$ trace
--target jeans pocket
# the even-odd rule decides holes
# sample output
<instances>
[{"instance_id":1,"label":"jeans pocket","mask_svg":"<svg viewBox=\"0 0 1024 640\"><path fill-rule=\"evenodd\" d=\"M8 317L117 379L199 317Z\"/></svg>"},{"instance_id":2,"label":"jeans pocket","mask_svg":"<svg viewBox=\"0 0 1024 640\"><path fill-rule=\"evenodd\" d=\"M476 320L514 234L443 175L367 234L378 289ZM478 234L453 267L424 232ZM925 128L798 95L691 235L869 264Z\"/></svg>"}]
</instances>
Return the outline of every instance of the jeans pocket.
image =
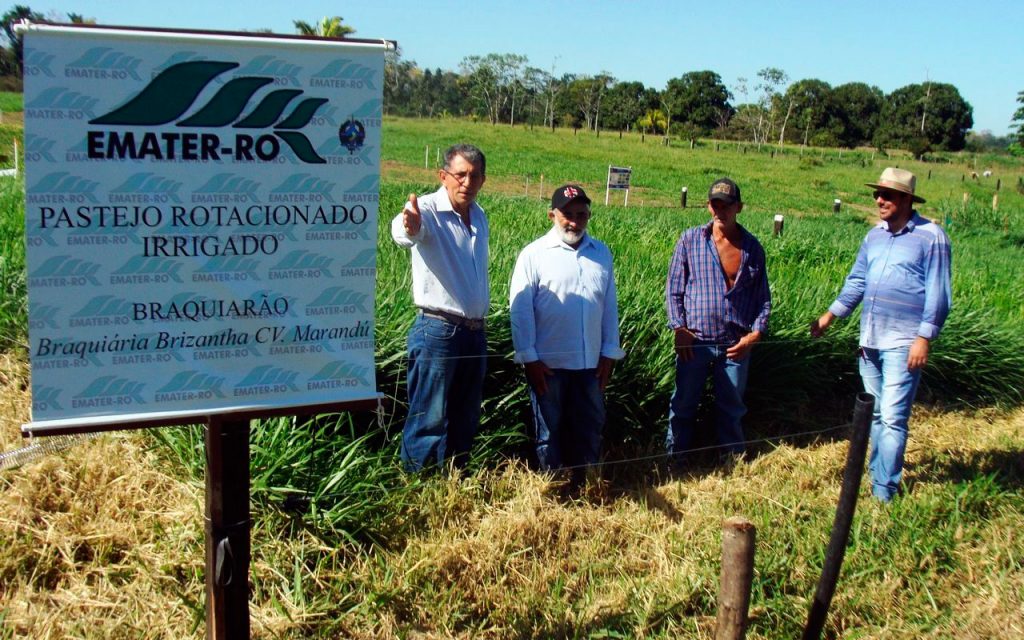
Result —
<instances>
[{"instance_id":1,"label":"jeans pocket","mask_svg":"<svg viewBox=\"0 0 1024 640\"><path fill-rule=\"evenodd\" d=\"M423 320L421 328L425 339L437 341L450 341L455 335L458 328L455 324L439 319L428 318Z\"/></svg>"}]
</instances>

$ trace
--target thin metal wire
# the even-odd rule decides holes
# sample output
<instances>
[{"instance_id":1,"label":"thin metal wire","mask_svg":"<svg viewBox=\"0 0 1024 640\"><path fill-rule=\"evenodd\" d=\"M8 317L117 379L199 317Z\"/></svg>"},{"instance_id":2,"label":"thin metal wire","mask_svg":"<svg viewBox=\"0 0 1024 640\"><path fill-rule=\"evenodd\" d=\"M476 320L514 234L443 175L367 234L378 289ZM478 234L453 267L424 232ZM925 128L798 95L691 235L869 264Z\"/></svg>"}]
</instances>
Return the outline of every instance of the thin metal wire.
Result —
<instances>
[{"instance_id":1,"label":"thin metal wire","mask_svg":"<svg viewBox=\"0 0 1024 640\"><path fill-rule=\"evenodd\" d=\"M33 438L28 446L0 453L0 470L15 468L34 461L45 455L62 452L101 434L95 433L52 436L41 438Z\"/></svg>"},{"instance_id":2,"label":"thin metal wire","mask_svg":"<svg viewBox=\"0 0 1024 640\"><path fill-rule=\"evenodd\" d=\"M63 452L98 434L92 433L57 436L44 436L44 442L30 444L11 451L0 454L0 470L14 468L27 464L47 455ZM509 354L493 353L480 355L467 355L445 356L421 359L452 360L474 358L496 358L509 359ZM643 458L597 463L601 466L653 460L668 457L668 453ZM818 338L794 338L778 340L762 340L757 344L779 344L799 342L810 342ZM396 381L400 380L402 369L408 369L409 355L407 355L398 359L401 363ZM384 425L384 412L380 402L378 402L377 415L377 425ZM842 427L835 427L819 431L810 431L799 435L810 435L834 430ZM581 353L583 350L568 350L551 353L566 354ZM717 449L718 444L697 450L690 450L696 452ZM767 440L762 439L743 442L743 444L753 444ZM729 345L707 343L700 346L727 346ZM564 467L569 470L578 467Z\"/></svg>"},{"instance_id":3,"label":"thin metal wire","mask_svg":"<svg viewBox=\"0 0 1024 640\"><path fill-rule=\"evenodd\" d=\"M590 468L605 468L617 465L655 462L672 458L676 454L664 453L620 459L600 461L591 465L560 466L559 471L584 470ZM826 428L776 436L743 441L742 444L746 445L793 439L821 435L852 427L852 423L845 423ZM371 489L338 491L317 495L316 499L332 498L343 495L348 496L361 496L373 494L391 492L392 488L384 487L376 487ZM704 452L722 448L726 446L735 446L736 442L729 445L712 445L704 447L689 449L684 453L688 454Z\"/></svg>"}]
</instances>

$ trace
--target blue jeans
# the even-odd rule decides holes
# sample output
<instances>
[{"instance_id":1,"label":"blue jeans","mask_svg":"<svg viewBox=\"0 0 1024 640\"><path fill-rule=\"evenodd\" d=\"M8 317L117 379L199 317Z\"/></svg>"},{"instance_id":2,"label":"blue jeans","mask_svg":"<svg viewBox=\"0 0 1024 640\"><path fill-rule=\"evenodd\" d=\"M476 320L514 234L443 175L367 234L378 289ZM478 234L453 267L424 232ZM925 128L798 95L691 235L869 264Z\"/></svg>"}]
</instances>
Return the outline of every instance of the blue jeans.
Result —
<instances>
[{"instance_id":1,"label":"blue jeans","mask_svg":"<svg viewBox=\"0 0 1024 640\"><path fill-rule=\"evenodd\" d=\"M907 365L909 347L886 350L862 348L859 360L859 368L865 390L875 397L870 437L871 443L869 462L873 496L888 502L895 495L901 479L908 431L908 424L921 370L909 371Z\"/></svg>"},{"instance_id":2,"label":"blue jeans","mask_svg":"<svg viewBox=\"0 0 1024 640\"><path fill-rule=\"evenodd\" d=\"M731 360L726 357L727 346L695 343L692 348L693 356L688 362L676 357L675 389L670 401L669 416L669 426L666 438L666 447L669 454L678 454L687 450L692 442L698 408L710 366L713 383L717 434L718 442L726 451L743 454L745 447L741 419L746 412L743 397L748 377L750 354L740 360Z\"/></svg>"},{"instance_id":3,"label":"blue jeans","mask_svg":"<svg viewBox=\"0 0 1024 640\"><path fill-rule=\"evenodd\" d=\"M484 330L471 330L440 319L418 315L408 335L408 381L409 411L403 432L401 459L406 470L413 472L433 464L441 466L450 456L458 467L464 465L479 424L483 383L486 367L486 338Z\"/></svg>"},{"instance_id":4,"label":"blue jeans","mask_svg":"<svg viewBox=\"0 0 1024 640\"><path fill-rule=\"evenodd\" d=\"M553 369L554 375L547 377L547 392L540 397L530 387L530 396L535 422L536 452L540 468L544 470L555 470L565 466L592 465L599 460L602 432L606 417L603 393L599 387L595 369L570 370L566 369Z\"/></svg>"}]
</instances>

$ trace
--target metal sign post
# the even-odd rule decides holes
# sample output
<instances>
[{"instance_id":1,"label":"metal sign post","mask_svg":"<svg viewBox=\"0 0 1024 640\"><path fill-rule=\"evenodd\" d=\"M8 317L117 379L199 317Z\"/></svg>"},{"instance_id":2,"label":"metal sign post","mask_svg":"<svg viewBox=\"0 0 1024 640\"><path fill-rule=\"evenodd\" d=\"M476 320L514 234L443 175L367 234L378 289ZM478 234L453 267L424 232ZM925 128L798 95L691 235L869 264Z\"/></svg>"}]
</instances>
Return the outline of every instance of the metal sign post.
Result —
<instances>
[{"instance_id":1,"label":"metal sign post","mask_svg":"<svg viewBox=\"0 0 1024 640\"><path fill-rule=\"evenodd\" d=\"M250 550L250 521L249 494L250 488L249 421L213 416L208 423L206 433L206 504L205 511L207 623L207 638L222 640L247 640L250 636L250 623L248 610Z\"/></svg>"}]
</instances>

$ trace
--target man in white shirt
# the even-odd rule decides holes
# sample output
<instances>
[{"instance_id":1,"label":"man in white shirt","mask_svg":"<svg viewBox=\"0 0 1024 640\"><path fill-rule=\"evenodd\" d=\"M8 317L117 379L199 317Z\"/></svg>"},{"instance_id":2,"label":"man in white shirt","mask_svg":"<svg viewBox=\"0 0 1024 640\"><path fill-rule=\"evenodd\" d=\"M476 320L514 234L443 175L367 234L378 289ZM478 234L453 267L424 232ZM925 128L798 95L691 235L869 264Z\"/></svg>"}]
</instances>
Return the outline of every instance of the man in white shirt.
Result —
<instances>
[{"instance_id":1,"label":"man in white shirt","mask_svg":"<svg viewBox=\"0 0 1024 640\"><path fill-rule=\"evenodd\" d=\"M434 464L442 466L451 458L456 466L464 465L479 423L483 381L486 370L486 340L484 322L489 306L488 255L488 220L475 199L485 181L486 156L474 145L458 144L446 150L443 168L438 173L441 186L436 192L419 198L411 193L403 211L393 219L391 229L395 243L411 250L413 296L418 314L408 336L408 383L409 410L403 433L401 456L406 471L418 471Z\"/></svg>"},{"instance_id":2,"label":"man in white shirt","mask_svg":"<svg viewBox=\"0 0 1024 640\"><path fill-rule=\"evenodd\" d=\"M548 215L553 224L549 232L523 249L517 259L510 286L510 310L515 361L524 364L535 421L536 454L542 471L573 467L575 479L581 478L586 467L598 461L605 417L604 394L615 361L625 355L619 345L617 303L611 252L606 245L585 233L590 217L590 200L579 185L566 185L554 190Z\"/></svg>"}]
</instances>

